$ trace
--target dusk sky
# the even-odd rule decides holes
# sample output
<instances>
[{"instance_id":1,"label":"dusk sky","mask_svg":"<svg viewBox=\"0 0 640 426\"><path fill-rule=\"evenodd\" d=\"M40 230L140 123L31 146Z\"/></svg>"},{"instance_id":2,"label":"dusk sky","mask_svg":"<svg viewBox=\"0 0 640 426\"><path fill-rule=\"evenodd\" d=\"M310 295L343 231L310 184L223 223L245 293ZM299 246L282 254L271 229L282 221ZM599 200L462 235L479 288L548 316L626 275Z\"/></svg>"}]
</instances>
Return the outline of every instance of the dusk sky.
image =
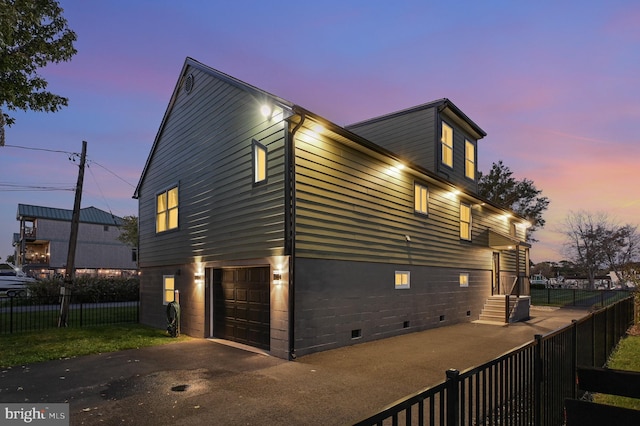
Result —
<instances>
[{"instance_id":1,"label":"dusk sky","mask_svg":"<svg viewBox=\"0 0 640 426\"><path fill-rule=\"evenodd\" d=\"M6 130L6 147L0 147L0 258L12 254L12 234L20 230L16 215L18 203L72 209L78 168L66 152L80 152L83 139L89 144L82 207L93 206L119 216L137 215L137 202L132 196L186 56L301 106L342 126L446 97L489 134L478 143L479 169L488 173L492 163L502 160L518 179L529 178L552 202L544 216L548 225L536 234L530 258L535 262L562 259L560 225L570 211L604 211L621 223L640 224L640 2L636 1L374 1L161 1L115 0L103 1L61 0L70 28L77 33L77 54L71 61L41 70L52 92L69 98L69 106L56 113L15 112L16 124ZM25 190L25 186L43 187L47 190Z\"/></svg>"}]
</instances>

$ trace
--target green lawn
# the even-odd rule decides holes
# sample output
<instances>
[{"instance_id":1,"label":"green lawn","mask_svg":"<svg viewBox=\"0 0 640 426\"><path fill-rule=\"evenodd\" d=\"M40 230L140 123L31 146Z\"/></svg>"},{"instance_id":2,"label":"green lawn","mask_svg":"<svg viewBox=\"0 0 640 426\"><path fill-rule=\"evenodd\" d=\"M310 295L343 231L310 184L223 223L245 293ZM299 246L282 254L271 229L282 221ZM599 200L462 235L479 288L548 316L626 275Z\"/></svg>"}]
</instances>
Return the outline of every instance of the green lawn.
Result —
<instances>
[{"instance_id":1,"label":"green lawn","mask_svg":"<svg viewBox=\"0 0 640 426\"><path fill-rule=\"evenodd\" d=\"M177 338L170 338L166 331L135 324L116 324L118 325L98 326L83 328L53 328L31 332L0 335L0 368L4 368L38 362L101 353L172 343L191 339L184 335Z\"/></svg>"},{"instance_id":2,"label":"green lawn","mask_svg":"<svg viewBox=\"0 0 640 426\"><path fill-rule=\"evenodd\" d=\"M615 369L640 372L640 336L628 336L620 341L616 349L613 353L606 367ZM630 398L611 395L598 394L594 396L594 401L599 403L640 410L640 399Z\"/></svg>"}]
</instances>

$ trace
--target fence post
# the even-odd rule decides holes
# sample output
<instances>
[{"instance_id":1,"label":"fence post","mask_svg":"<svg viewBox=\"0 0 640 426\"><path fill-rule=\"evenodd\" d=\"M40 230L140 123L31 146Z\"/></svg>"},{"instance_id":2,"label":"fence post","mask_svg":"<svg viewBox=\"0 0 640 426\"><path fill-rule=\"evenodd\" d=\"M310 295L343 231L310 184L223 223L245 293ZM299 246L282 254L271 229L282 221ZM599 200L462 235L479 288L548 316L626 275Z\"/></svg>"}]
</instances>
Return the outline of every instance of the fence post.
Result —
<instances>
[{"instance_id":1,"label":"fence post","mask_svg":"<svg viewBox=\"0 0 640 426\"><path fill-rule=\"evenodd\" d=\"M508 294L506 294L505 299L505 323L508 324L509 324L510 306L510 295Z\"/></svg>"},{"instance_id":2,"label":"fence post","mask_svg":"<svg viewBox=\"0 0 640 426\"><path fill-rule=\"evenodd\" d=\"M596 365L596 347L597 349L596 340L596 321L595 312L594 312L590 314L591 326L591 335L592 349L591 347L592 360L591 367L595 367Z\"/></svg>"},{"instance_id":3,"label":"fence post","mask_svg":"<svg viewBox=\"0 0 640 426\"><path fill-rule=\"evenodd\" d=\"M14 333L13 332L13 305L14 307L13 300L13 296L11 296L9 297L10 301L10 314L9 329L10 334Z\"/></svg>"},{"instance_id":4,"label":"fence post","mask_svg":"<svg viewBox=\"0 0 640 426\"><path fill-rule=\"evenodd\" d=\"M459 397L459 371L454 369L450 369L446 371L447 395L447 425L457 426L459 423L460 404Z\"/></svg>"},{"instance_id":5,"label":"fence post","mask_svg":"<svg viewBox=\"0 0 640 426\"><path fill-rule=\"evenodd\" d=\"M535 355L534 364L534 426L542 426L541 412L542 402L542 382L543 378L542 369L542 335L537 334L534 336L535 342L535 348L534 353Z\"/></svg>"},{"instance_id":6,"label":"fence post","mask_svg":"<svg viewBox=\"0 0 640 426\"><path fill-rule=\"evenodd\" d=\"M577 382L578 346L577 328L578 322L574 318L572 321L572 343L573 347L572 354L572 373L573 379L572 394L572 398L575 399L577 398L578 384Z\"/></svg>"}]
</instances>

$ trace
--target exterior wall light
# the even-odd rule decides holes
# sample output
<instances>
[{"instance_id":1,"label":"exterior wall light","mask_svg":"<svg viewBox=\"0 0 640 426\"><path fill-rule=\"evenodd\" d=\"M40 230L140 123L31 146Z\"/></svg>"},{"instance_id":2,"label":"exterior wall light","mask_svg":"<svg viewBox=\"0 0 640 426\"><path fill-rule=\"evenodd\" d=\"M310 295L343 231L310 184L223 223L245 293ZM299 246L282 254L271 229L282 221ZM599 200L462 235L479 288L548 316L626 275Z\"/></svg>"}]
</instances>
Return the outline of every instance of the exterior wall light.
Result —
<instances>
[{"instance_id":1,"label":"exterior wall light","mask_svg":"<svg viewBox=\"0 0 640 426\"><path fill-rule=\"evenodd\" d=\"M260 111L262 116L266 118L270 117L272 113L272 108L268 105L265 104L261 106Z\"/></svg>"},{"instance_id":2,"label":"exterior wall light","mask_svg":"<svg viewBox=\"0 0 640 426\"><path fill-rule=\"evenodd\" d=\"M279 270L274 270L273 273L273 283L274 285L278 285L282 284L282 272Z\"/></svg>"},{"instance_id":3,"label":"exterior wall light","mask_svg":"<svg viewBox=\"0 0 640 426\"><path fill-rule=\"evenodd\" d=\"M204 275L200 273L196 273L194 276L195 282L196 285L200 286L204 284Z\"/></svg>"}]
</instances>

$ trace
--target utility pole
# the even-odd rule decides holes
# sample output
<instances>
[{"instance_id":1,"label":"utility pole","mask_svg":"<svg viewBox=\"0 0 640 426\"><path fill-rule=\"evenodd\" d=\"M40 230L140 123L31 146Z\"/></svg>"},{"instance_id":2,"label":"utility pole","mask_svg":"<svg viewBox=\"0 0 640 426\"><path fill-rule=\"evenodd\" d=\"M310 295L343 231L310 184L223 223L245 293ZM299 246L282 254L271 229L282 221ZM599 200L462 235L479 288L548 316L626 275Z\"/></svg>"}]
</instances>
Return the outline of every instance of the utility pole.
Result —
<instances>
[{"instance_id":1,"label":"utility pole","mask_svg":"<svg viewBox=\"0 0 640 426\"><path fill-rule=\"evenodd\" d=\"M82 141L82 150L80 158L79 170L75 194L74 207L72 215L71 227L64 283L68 284L72 283L75 278L75 257L79 227L81 202L86 156L87 141ZM69 301L69 291L64 286L61 290L61 307L58 327L66 327Z\"/></svg>"}]
</instances>

